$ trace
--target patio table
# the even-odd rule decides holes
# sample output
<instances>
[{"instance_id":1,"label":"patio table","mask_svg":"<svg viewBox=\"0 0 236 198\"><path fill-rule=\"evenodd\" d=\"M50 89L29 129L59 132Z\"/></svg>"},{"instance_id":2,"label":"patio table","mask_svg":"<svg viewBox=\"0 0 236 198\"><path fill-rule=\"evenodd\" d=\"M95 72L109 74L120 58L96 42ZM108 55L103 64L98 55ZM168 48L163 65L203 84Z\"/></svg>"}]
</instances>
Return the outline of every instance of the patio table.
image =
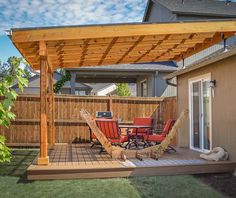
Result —
<instances>
[{"instance_id":1,"label":"patio table","mask_svg":"<svg viewBox=\"0 0 236 198\"><path fill-rule=\"evenodd\" d=\"M138 147L138 129L150 129L153 127L149 125L124 125L120 124L119 127L119 128L123 128L130 129L130 128L134 129L135 133L135 139L134 143L137 149ZM131 143L132 142L129 142L129 146Z\"/></svg>"}]
</instances>

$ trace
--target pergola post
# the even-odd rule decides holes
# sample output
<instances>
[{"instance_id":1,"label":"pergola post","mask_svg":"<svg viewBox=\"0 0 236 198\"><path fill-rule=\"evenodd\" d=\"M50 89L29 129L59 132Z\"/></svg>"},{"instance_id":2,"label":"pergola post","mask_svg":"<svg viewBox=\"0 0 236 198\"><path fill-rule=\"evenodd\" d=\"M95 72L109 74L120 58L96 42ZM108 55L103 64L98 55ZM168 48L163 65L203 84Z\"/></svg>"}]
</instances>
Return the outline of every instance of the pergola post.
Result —
<instances>
[{"instance_id":1,"label":"pergola post","mask_svg":"<svg viewBox=\"0 0 236 198\"><path fill-rule=\"evenodd\" d=\"M54 125L55 117L55 105L54 88L54 73L52 68L51 67L48 71L49 87L49 98L48 96L49 102L48 108L49 116L49 128L48 126L49 132L48 134L49 138L49 148L52 149L55 144L55 123Z\"/></svg>"},{"instance_id":2,"label":"pergola post","mask_svg":"<svg viewBox=\"0 0 236 198\"><path fill-rule=\"evenodd\" d=\"M48 150L47 129L47 82L47 72L48 68L46 50L46 45L44 41L40 41L39 46L40 66L40 155L38 159L38 164L41 165L48 165L49 163Z\"/></svg>"}]
</instances>

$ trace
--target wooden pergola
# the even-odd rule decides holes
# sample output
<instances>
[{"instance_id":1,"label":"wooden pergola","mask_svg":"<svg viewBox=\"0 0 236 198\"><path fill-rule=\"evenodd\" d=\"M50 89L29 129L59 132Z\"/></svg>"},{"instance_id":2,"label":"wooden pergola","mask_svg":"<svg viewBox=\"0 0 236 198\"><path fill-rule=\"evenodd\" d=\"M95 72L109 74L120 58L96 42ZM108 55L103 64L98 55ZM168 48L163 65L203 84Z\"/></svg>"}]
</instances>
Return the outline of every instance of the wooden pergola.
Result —
<instances>
[{"instance_id":1,"label":"wooden pergola","mask_svg":"<svg viewBox=\"0 0 236 198\"><path fill-rule=\"evenodd\" d=\"M216 21L212 22L191 22L151 24L130 24L102 25L80 26L39 28L17 29L11 29L11 39L14 44L33 69L40 70L40 153L38 160L38 164L43 165L49 164L48 149L48 143L51 148L55 143L55 136L54 113L55 109L53 87L53 70L60 68L73 68L77 67L114 64L151 62L162 61L178 61L186 58L215 44L236 34L236 21Z\"/></svg>"}]
</instances>

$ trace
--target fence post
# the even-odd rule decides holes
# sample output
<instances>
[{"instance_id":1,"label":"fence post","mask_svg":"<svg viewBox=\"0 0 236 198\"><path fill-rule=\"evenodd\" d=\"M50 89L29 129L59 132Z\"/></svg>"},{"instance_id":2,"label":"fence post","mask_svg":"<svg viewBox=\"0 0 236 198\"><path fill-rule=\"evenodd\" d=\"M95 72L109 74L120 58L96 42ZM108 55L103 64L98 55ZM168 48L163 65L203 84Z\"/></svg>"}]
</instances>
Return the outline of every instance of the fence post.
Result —
<instances>
[{"instance_id":1,"label":"fence post","mask_svg":"<svg viewBox=\"0 0 236 198\"><path fill-rule=\"evenodd\" d=\"M113 100L111 95L109 95L109 109L108 110L112 112L113 110Z\"/></svg>"}]
</instances>

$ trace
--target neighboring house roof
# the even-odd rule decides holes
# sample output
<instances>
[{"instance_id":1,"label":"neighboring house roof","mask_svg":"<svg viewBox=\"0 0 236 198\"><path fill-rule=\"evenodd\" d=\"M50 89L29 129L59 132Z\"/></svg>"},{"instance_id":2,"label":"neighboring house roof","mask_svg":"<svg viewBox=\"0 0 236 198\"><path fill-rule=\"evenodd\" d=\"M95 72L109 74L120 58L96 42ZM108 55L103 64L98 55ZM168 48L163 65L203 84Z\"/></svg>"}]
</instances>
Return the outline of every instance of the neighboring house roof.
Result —
<instances>
[{"instance_id":1,"label":"neighboring house roof","mask_svg":"<svg viewBox=\"0 0 236 198\"><path fill-rule=\"evenodd\" d=\"M92 87L88 85L84 84L86 83L81 83L75 82L75 89L84 88L92 89ZM71 81L67 81L67 83L66 81L63 87L64 88L70 88L71 87L70 82Z\"/></svg>"},{"instance_id":2,"label":"neighboring house roof","mask_svg":"<svg viewBox=\"0 0 236 198\"><path fill-rule=\"evenodd\" d=\"M174 0L152 0L153 2L157 2L171 11L176 14L181 14L202 15L213 16L228 17L236 17L236 3L232 2L228 3L227 5L226 1L206 0ZM148 7L145 14L148 15ZM149 1L147 5L147 6L151 5Z\"/></svg>"},{"instance_id":3,"label":"neighboring house roof","mask_svg":"<svg viewBox=\"0 0 236 198\"><path fill-rule=\"evenodd\" d=\"M225 49L227 50L221 49L207 57L202 59L195 63L183 69L179 69L179 70L168 75L165 78L169 80L175 77L189 72L203 67L215 62L217 62L232 56L235 55L236 55L236 45L232 45L227 48Z\"/></svg>"},{"instance_id":4,"label":"neighboring house roof","mask_svg":"<svg viewBox=\"0 0 236 198\"><path fill-rule=\"evenodd\" d=\"M26 88L31 88L31 87L35 88L39 88L40 86L40 73L38 72L34 72L35 75L28 79L29 80L28 87ZM76 89L82 88L86 88L91 89L91 87L83 83L77 83L76 81L75 86ZM54 72L54 83L56 83L61 77L63 75L58 72ZM71 86L70 87L70 82L68 81L64 84L63 88L70 88ZM13 88L18 88L17 82L16 84L11 87Z\"/></svg>"},{"instance_id":5,"label":"neighboring house roof","mask_svg":"<svg viewBox=\"0 0 236 198\"><path fill-rule=\"evenodd\" d=\"M69 69L67 70L82 71L133 71L138 72L158 71L168 72L172 72L177 70L177 65L172 61L167 61L165 62L160 62L146 63L128 64L113 65L103 66L82 67L74 69Z\"/></svg>"},{"instance_id":6,"label":"neighboring house roof","mask_svg":"<svg viewBox=\"0 0 236 198\"><path fill-rule=\"evenodd\" d=\"M114 83L102 83L90 84L86 83L86 85L92 88L91 92L94 93L96 93L105 89L109 87L114 85Z\"/></svg>"}]
</instances>

